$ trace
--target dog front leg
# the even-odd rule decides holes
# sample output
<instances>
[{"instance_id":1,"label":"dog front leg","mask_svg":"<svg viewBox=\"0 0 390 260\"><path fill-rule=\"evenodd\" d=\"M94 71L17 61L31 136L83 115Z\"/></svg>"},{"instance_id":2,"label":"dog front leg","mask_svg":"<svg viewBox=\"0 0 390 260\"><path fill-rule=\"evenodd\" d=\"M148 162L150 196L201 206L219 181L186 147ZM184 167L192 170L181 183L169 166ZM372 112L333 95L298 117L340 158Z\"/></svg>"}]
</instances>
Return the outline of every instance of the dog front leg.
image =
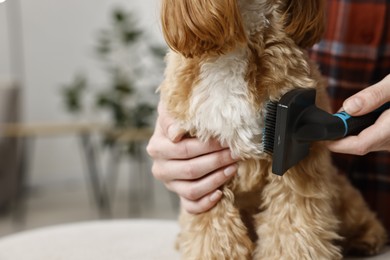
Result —
<instances>
[{"instance_id":1,"label":"dog front leg","mask_svg":"<svg viewBox=\"0 0 390 260\"><path fill-rule=\"evenodd\" d=\"M293 260L297 259L302 260L327 260L342 259L340 247L335 245L335 241L340 238L337 234L338 222L334 215L332 206L331 197L327 195L311 196L307 194L301 193L302 190L291 188L291 182L285 181L291 176L270 176L270 182L263 190L261 212L255 216L255 221L258 237L257 245L254 254L254 259L281 260ZM319 194L324 193L324 191L319 190L311 194Z\"/></svg>"},{"instance_id":2,"label":"dog front leg","mask_svg":"<svg viewBox=\"0 0 390 260\"><path fill-rule=\"evenodd\" d=\"M197 260L203 259L212 260L236 260L251 259L252 255L253 244L247 234L247 230L240 217L239 211L234 205L234 196L231 190L224 188L223 191L224 196L220 202L211 210L202 214L194 215L190 214L183 209L180 216L181 231L178 237L177 244L179 250L181 254L182 259Z\"/></svg>"}]
</instances>

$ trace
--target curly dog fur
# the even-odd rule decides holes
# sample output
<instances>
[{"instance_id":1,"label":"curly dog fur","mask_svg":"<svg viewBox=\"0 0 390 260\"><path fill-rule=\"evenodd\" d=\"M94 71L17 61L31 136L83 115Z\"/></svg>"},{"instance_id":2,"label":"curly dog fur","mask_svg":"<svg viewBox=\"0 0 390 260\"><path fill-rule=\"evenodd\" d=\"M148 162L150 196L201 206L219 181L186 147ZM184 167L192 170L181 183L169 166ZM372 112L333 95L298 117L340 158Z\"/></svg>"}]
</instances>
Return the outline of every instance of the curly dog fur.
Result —
<instances>
[{"instance_id":1,"label":"curly dog fur","mask_svg":"<svg viewBox=\"0 0 390 260\"><path fill-rule=\"evenodd\" d=\"M329 154L323 142L313 143L309 156L281 177L271 174L271 157L262 151L262 129L264 125L265 105L269 100L277 101L283 94L294 88L317 88L317 105L328 110L328 102L323 81L317 67L308 59L305 49L320 39L324 29L324 1L317 0L162 0L162 25L165 38L171 49L167 56L167 66L164 80L160 87L161 97L169 112L181 125L182 129L202 140L217 138L220 142L228 144L233 154L241 159L237 176L221 188L224 196L214 208L202 214L192 215L183 210L180 217L181 231L177 242L183 259L265 259L269 260L292 259L341 259L344 254L352 251L367 254L376 254L386 241L385 230L367 206L358 192L332 166Z\"/></svg>"}]
</instances>

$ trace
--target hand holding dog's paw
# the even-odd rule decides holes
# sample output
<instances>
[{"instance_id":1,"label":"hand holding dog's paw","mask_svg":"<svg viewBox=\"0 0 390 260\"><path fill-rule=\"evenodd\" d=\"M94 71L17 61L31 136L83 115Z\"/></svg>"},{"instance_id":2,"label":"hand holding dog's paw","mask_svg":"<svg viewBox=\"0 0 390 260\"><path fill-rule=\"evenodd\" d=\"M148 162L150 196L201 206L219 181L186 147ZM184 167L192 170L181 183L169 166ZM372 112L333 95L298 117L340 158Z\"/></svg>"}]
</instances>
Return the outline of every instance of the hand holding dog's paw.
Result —
<instances>
[{"instance_id":1,"label":"hand holding dog's paw","mask_svg":"<svg viewBox=\"0 0 390 260\"><path fill-rule=\"evenodd\" d=\"M164 106L160 103L159 108L159 116L154 133L149 142L147 149L148 154L152 157L153 161L152 171L155 178L163 182L168 189L176 193L180 196L182 207L191 213L195 214L204 212L215 206L221 198L223 194L217 189L234 176L237 170L236 159L232 157L230 149L220 144L215 140L210 140L204 143L195 138L184 138L184 132L179 128L165 110Z\"/></svg>"}]
</instances>

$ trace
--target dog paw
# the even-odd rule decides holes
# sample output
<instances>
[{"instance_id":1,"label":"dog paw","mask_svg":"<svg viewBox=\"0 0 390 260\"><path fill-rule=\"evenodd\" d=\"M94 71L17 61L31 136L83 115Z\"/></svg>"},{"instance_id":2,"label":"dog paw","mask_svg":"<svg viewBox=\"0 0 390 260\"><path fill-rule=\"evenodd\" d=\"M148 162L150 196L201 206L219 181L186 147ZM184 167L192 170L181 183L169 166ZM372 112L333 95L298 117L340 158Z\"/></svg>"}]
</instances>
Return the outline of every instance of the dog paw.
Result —
<instances>
[{"instance_id":1,"label":"dog paw","mask_svg":"<svg viewBox=\"0 0 390 260\"><path fill-rule=\"evenodd\" d=\"M378 254L382 248L383 248L387 241L387 238L386 233L382 227L381 226L376 229L375 228L375 232L370 232L361 237L357 238L352 241L347 249L347 255L354 256L370 256Z\"/></svg>"},{"instance_id":2,"label":"dog paw","mask_svg":"<svg viewBox=\"0 0 390 260\"><path fill-rule=\"evenodd\" d=\"M387 240L385 233L380 232L376 234L365 235L365 236L353 241L347 249L346 254L350 256L372 256L377 254L381 252L380 251L384 246Z\"/></svg>"}]
</instances>

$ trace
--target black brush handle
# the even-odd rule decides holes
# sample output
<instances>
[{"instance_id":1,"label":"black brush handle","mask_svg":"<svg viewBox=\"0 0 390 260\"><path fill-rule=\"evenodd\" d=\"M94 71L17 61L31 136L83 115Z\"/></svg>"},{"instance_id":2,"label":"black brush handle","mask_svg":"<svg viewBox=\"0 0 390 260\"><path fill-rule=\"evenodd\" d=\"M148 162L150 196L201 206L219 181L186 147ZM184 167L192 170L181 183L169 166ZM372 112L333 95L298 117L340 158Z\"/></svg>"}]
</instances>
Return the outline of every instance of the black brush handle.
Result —
<instances>
[{"instance_id":1,"label":"black brush handle","mask_svg":"<svg viewBox=\"0 0 390 260\"><path fill-rule=\"evenodd\" d=\"M297 141L304 142L308 142L326 140L333 140L342 138L349 135L356 135L366 128L375 123L378 117L386 110L390 108L390 102L389 102L372 112L363 116L353 117L344 112L337 113L332 115L320 109L314 105L309 107L305 110L297 121L294 132L294 137Z\"/></svg>"},{"instance_id":2,"label":"black brush handle","mask_svg":"<svg viewBox=\"0 0 390 260\"><path fill-rule=\"evenodd\" d=\"M373 125L380 115L386 110L390 108L390 101L379 108L370 113L361 116L353 117L346 113L347 112L342 112L334 114L334 116L338 117L341 119L345 126L345 131L343 136L356 135L360 133L361 131L370 126Z\"/></svg>"}]
</instances>

